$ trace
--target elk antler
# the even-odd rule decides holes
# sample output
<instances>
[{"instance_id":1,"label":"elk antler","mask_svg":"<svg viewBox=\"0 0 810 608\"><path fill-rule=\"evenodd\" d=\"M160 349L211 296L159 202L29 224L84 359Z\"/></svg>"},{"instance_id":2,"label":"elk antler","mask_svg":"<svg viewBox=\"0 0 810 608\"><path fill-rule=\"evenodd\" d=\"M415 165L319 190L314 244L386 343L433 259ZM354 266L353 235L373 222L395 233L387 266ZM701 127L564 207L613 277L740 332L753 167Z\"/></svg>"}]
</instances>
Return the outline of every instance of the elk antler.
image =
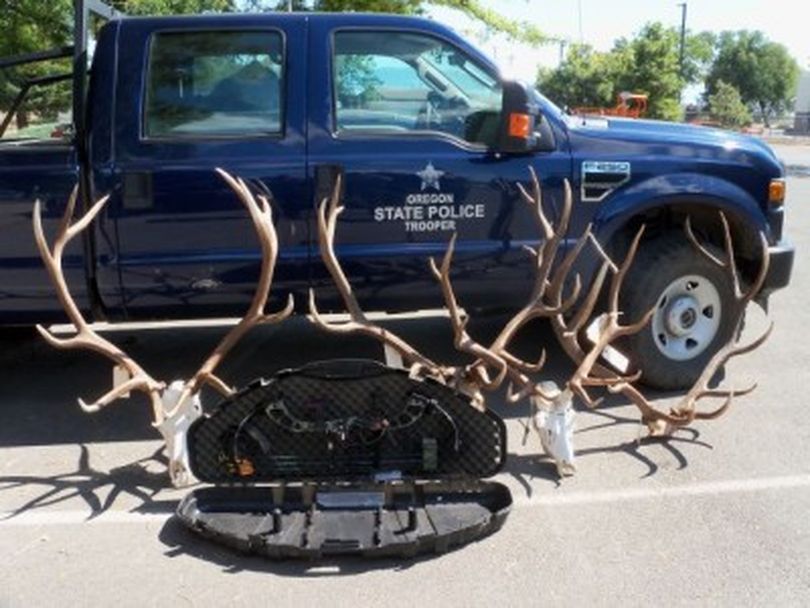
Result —
<instances>
[{"instance_id":1,"label":"elk antler","mask_svg":"<svg viewBox=\"0 0 810 608\"><path fill-rule=\"evenodd\" d=\"M96 412L130 391L143 391L151 401L155 425L161 423L164 417L161 396L165 384L154 379L128 355L119 348L92 330L84 318L69 291L62 268L62 258L66 245L92 222L108 201L108 196L101 198L76 222L72 223L74 211L78 195L78 186L71 192L51 249L43 232L40 200L35 201L33 213L33 226L36 243L49 276L56 290L57 297L77 332L74 336L66 339L57 338L41 325L37 325L37 330L52 346L62 349L88 349L112 359L114 363L129 372L129 379L89 404L79 399L80 407L87 412Z\"/></svg>"},{"instance_id":2,"label":"elk antler","mask_svg":"<svg viewBox=\"0 0 810 608\"><path fill-rule=\"evenodd\" d=\"M566 281L577 258L587 243L592 242L601 253L601 248L593 237L589 226L552 273L561 242L567 231L572 209L572 195L569 180L563 182L564 198L559 220L555 227L545 214L540 182L533 168L529 167L532 185L530 194L522 185L518 185L522 198L532 209L543 240L537 249L527 248L534 259L535 276L529 302L509 320L489 347L485 347L473 341L466 331L466 322L462 320L449 278L449 268L455 244L455 235L451 240L440 271L432 259L431 266L434 275L441 284L446 306L450 312L458 349L477 357L470 370L478 372L480 388L492 390L508 375L510 383L507 399L512 403L527 397L536 397L548 403L561 399L562 392L554 383L533 381L528 375L540 371L547 355L544 348L537 362L525 361L508 352L508 346L520 329L533 319L540 317L561 317L580 296L581 280L578 274L574 276L574 284L567 298L563 296ZM600 273L600 278L585 299L585 309L592 310L607 268ZM490 381L484 365L494 366L499 371L497 379ZM585 316L575 323L584 323Z\"/></svg>"},{"instance_id":3,"label":"elk antler","mask_svg":"<svg viewBox=\"0 0 810 608\"><path fill-rule=\"evenodd\" d=\"M248 212L259 237L262 251L262 265L258 286L249 310L240 321L222 340L191 379L185 382L180 397L171 408L167 408L161 396L166 384L156 380L122 350L92 330L82 315L69 291L62 268L62 255L67 244L93 221L108 200L108 196L101 198L76 222L72 223L78 190L74 188L59 226L52 249L48 247L42 226L40 202L36 200L33 217L35 238L47 271L55 288L59 300L77 331L75 336L65 339L57 338L42 326L37 326L38 330L50 344L59 348L86 348L108 357L128 372L130 378L89 405L79 399L82 410L95 412L131 391L138 390L148 393L152 406L155 426L159 425L181 407L190 396L198 393L204 384L208 384L225 396L234 392L213 372L223 358L250 328L261 323L281 321L292 313L293 303L291 295L285 309L271 316L264 313L278 252L278 240L272 221L272 213L269 200L261 194L256 200L243 180L231 176L220 168L216 170L234 191Z\"/></svg>"},{"instance_id":4,"label":"elk antler","mask_svg":"<svg viewBox=\"0 0 810 608\"><path fill-rule=\"evenodd\" d=\"M318 208L317 216L319 245L321 256L339 292L345 307L350 317L349 321L341 323L334 323L326 321L319 312L316 303L314 289L309 289L309 319L319 327L327 331L338 334L355 333L369 336L393 348L411 368L423 368L439 380L447 376L447 369L428 358L400 337L388 330L371 322L361 308L353 292L350 284L336 256L334 245L338 218L345 208L340 205L340 194L343 180L339 175L330 196L323 199Z\"/></svg>"},{"instance_id":5,"label":"elk antler","mask_svg":"<svg viewBox=\"0 0 810 608\"><path fill-rule=\"evenodd\" d=\"M564 344L568 343L571 350L577 340L577 336L584 323L590 318L608 269L615 268L610 283L608 299L608 310L597 318L598 336L593 345L584 355L568 383L571 389L592 409L598 402L593 400L586 391L585 386L600 386L609 387L620 384L629 384L640 379L640 372L630 377L602 374L595 376L590 375L607 347L618 338L637 333L648 324L655 311L654 306L638 320L628 325L620 325L619 297L624 280L635 258L645 228L643 224L637 232L621 265L616 267L600 248L600 253L606 258L585 302L567 327L566 331L558 335ZM558 324L564 324L564 319L557 318Z\"/></svg>"},{"instance_id":6,"label":"elk antler","mask_svg":"<svg viewBox=\"0 0 810 608\"><path fill-rule=\"evenodd\" d=\"M481 389L494 390L500 386L510 369L506 361L490 349L485 347L472 339L466 329L469 318L464 316L458 305L452 286L449 275L457 234L453 234L442 262L439 268L434 259L430 258L429 263L432 274L439 283L443 294L445 305L448 310L454 334L454 345L456 349L475 357L475 361L470 365L457 370L461 377L459 381L468 393L474 395L477 405L483 406ZM487 364L497 369L497 375L493 380L485 368Z\"/></svg>"},{"instance_id":7,"label":"elk antler","mask_svg":"<svg viewBox=\"0 0 810 608\"><path fill-rule=\"evenodd\" d=\"M251 327L262 323L277 322L289 316L293 309L293 301L291 295L284 310L274 314L265 314L264 309L268 299L278 253L278 241L272 219L272 213L269 199L261 195L256 199L243 181L217 168L219 174L237 195L246 209L257 232L262 250L262 263L257 289L247 313L224 337L195 374L185 382L177 381L167 387L165 383L157 381L122 350L95 332L85 320L69 291L62 268L62 255L67 244L91 223L107 202L108 197L101 198L76 222L72 224L78 190L74 188L59 226L51 250L44 235L39 200L35 203L33 217L35 239L46 268L60 301L76 331L75 335L66 339L57 338L42 326L37 326L38 330L51 345L64 349L87 348L105 356L128 372L129 379L90 404L78 400L84 411L95 412L132 391L142 391L149 397L153 412L153 424L164 437L169 457L169 473L175 485L183 485L190 480L185 435L193 420L201 415L199 393L204 385L208 385L227 397L234 391L213 373L224 357Z\"/></svg>"},{"instance_id":8,"label":"elk antler","mask_svg":"<svg viewBox=\"0 0 810 608\"><path fill-rule=\"evenodd\" d=\"M272 210L269 198L262 193L255 197L243 179L233 176L218 167L216 171L236 194L248 213L259 238L262 255L262 263L257 287L248 310L237 324L222 339L191 379L186 382L175 408L180 408L188 397L197 394L206 383L224 396L228 396L235 391L215 375L214 371L227 354L252 327L262 324L279 322L287 318L293 312L294 304L292 294L288 295L286 306L279 312L268 314L264 312L272 285L279 247L277 234L273 224Z\"/></svg>"},{"instance_id":9,"label":"elk antler","mask_svg":"<svg viewBox=\"0 0 810 608\"><path fill-rule=\"evenodd\" d=\"M518 358L507 351L508 346L520 329L535 318L559 318L574 305L580 296L582 284L580 275L575 273L573 286L567 298L562 297L566 283L576 260L587 243L591 243L601 251L589 225L571 249L566 254L552 275L552 271L563 239L568 230L572 207L572 194L569 180L563 179L564 198L559 220L555 228L544 213L541 185L535 170L529 166L533 192L529 194L522 185L518 185L524 202L532 208L544 242L536 249L526 248L535 259L535 278L530 298L526 305L511 318L491 345L492 350L513 366L526 373L535 373L541 369L546 357L544 348L537 363L529 363ZM594 303L599 289L594 289L585 300ZM535 389L529 384L523 388L530 393ZM518 400L522 398L519 394L511 396Z\"/></svg>"},{"instance_id":10,"label":"elk antler","mask_svg":"<svg viewBox=\"0 0 810 608\"><path fill-rule=\"evenodd\" d=\"M724 238L724 258L718 258L699 242L692 229L691 220L687 217L684 228L689 240L701 254L712 263L725 270L731 283L736 303L736 318L733 331L734 339L718 351L712 358L693 386L677 405L667 413L654 408L638 390L624 382L609 388L613 392L622 392L641 410L643 421L647 423L653 434L669 434L676 428L685 426L697 419L714 419L726 412L732 404L734 397L748 394L756 388L756 383L744 389L710 389L709 384L720 368L732 358L753 351L765 342L773 329L772 321L760 336L747 345L739 345L738 340L747 305L761 288L767 275L770 261L766 236L760 231L761 264L757 275L747 291L743 292L734 254L734 247L728 220L723 212L719 212ZM697 410L697 403L704 398L725 398L722 404L714 410L702 412Z\"/></svg>"}]
</instances>

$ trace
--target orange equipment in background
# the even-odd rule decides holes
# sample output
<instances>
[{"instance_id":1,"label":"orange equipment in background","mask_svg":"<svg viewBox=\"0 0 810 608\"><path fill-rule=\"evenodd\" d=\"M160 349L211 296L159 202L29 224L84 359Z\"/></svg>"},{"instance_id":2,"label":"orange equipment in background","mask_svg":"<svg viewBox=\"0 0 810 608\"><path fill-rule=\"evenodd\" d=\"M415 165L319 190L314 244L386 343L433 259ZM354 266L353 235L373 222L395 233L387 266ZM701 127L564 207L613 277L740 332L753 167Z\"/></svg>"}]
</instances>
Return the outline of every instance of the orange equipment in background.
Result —
<instances>
[{"instance_id":1,"label":"orange equipment in background","mask_svg":"<svg viewBox=\"0 0 810 608\"><path fill-rule=\"evenodd\" d=\"M576 107L571 110L572 114L586 115L617 116L635 118L643 117L646 112L648 103L648 96L645 94L636 94L628 92L622 92L617 95L616 106L608 108L600 107Z\"/></svg>"}]
</instances>

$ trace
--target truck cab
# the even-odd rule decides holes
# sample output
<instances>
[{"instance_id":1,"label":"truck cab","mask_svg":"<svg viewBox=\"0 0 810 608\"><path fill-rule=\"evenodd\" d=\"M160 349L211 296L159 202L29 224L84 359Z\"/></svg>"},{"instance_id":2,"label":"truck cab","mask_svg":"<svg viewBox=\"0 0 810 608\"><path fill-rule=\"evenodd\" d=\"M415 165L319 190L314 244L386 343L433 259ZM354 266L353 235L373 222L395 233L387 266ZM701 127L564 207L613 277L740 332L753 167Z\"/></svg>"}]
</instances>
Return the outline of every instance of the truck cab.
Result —
<instances>
[{"instance_id":1,"label":"truck cab","mask_svg":"<svg viewBox=\"0 0 810 608\"><path fill-rule=\"evenodd\" d=\"M43 200L46 228L56 224L74 183L82 179L87 202L109 193L111 200L82 247L66 258L67 275L89 315L108 320L185 319L240 315L253 292L261 260L249 221L214 169L220 166L272 197L281 248L274 292L278 304L290 291L303 311L309 287L320 291L323 309L339 303L318 252L314 210L341 174L343 203L338 254L365 309L397 312L441 307L442 297L427 269L427 258L443 254L452 235L457 234L454 286L466 309L500 311L519 308L527 299L534 270L522 248L540 240L530 208L522 202L518 184L529 184L530 168L540 176L548 215L559 214L567 180L575 198L567 244L571 246L590 223L603 247L620 256L639 224L648 225L645 243L628 285L625 305L630 316L658 307L650 330L628 349L651 383L668 388L684 384L729 337L723 321L733 301L723 275L704 266L682 233L686 217L706 239L721 244L719 209L729 218L741 265L753 274L761 261L758 234L767 236L771 267L761 298L788 283L794 251L782 238L784 171L766 144L728 132L651 121L571 117L528 86L506 80L492 62L454 32L435 22L402 16L304 13L113 19L100 31L91 68L82 126L73 140L0 142L0 267L4 296L0 301L0 323L14 324L54 320L62 317L30 235L30 208L35 198ZM584 255L579 271L586 282L592 278L598 259Z\"/></svg>"}]
</instances>

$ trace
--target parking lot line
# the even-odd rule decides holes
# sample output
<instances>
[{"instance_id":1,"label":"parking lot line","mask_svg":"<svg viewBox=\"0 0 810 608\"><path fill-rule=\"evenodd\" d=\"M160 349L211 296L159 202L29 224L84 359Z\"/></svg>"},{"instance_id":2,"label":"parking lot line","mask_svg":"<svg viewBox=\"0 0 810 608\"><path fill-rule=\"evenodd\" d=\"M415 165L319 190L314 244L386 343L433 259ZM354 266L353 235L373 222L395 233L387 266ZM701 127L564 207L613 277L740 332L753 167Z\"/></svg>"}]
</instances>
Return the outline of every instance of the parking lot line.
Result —
<instances>
[{"instance_id":1,"label":"parking lot line","mask_svg":"<svg viewBox=\"0 0 810 608\"><path fill-rule=\"evenodd\" d=\"M558 492L529 497L522 494L515 499L515 507L537 506L550 507L591 505L682 497L707 496L738 493L752 493L765 491L810 488L810 473L793 475L693 483L670 487L621 489L589 492ZM163 523L173 515L169 512L149 513L110 510L96 514L80 510L49 510L18 513L0 510L0 528L70 525L133 524Z\"/></svg>"},{"instance_id":2,"label":"parking lot line","mask_svg":"<svg viewBox=\"0 0 810 608\"><path fill-rule=\"evenodd\" d=\"M543 494L539 496L520 496L515 501L516 505L561 506L600 504L664 498L696 496L707 496L736 493L746 493L785 489L810 488L810 474L797 474L794 475L700 482L680 485L598 491Z\"/></svg>"}]
</instances>

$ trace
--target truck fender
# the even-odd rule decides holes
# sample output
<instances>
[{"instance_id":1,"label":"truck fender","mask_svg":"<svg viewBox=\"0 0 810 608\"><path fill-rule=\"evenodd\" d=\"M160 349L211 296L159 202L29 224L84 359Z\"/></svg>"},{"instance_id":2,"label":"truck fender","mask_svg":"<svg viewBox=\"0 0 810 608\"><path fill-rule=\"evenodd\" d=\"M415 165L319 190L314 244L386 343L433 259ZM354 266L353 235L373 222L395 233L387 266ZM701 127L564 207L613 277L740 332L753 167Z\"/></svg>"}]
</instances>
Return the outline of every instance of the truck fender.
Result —
<instances>
[{"instance_id":1,"label":"truck fender","mask_svg":"<svg viewBox=\"0 0 810 608\"><path fill-rule=\"evenodd\" d=\"M754 237L758 231L763 231L770 240L771 232L764 213L755 199L745 190L721 178L693 173L679 173L670 175L656 176L629 187L600 206L593 218L593 230L599 241L606 244L621 230L625 227L631 218L652 210L676 205L693 204L715 208L735 219L738 226L744 227L747 238Z\"/></svg>"}]
</instances>

